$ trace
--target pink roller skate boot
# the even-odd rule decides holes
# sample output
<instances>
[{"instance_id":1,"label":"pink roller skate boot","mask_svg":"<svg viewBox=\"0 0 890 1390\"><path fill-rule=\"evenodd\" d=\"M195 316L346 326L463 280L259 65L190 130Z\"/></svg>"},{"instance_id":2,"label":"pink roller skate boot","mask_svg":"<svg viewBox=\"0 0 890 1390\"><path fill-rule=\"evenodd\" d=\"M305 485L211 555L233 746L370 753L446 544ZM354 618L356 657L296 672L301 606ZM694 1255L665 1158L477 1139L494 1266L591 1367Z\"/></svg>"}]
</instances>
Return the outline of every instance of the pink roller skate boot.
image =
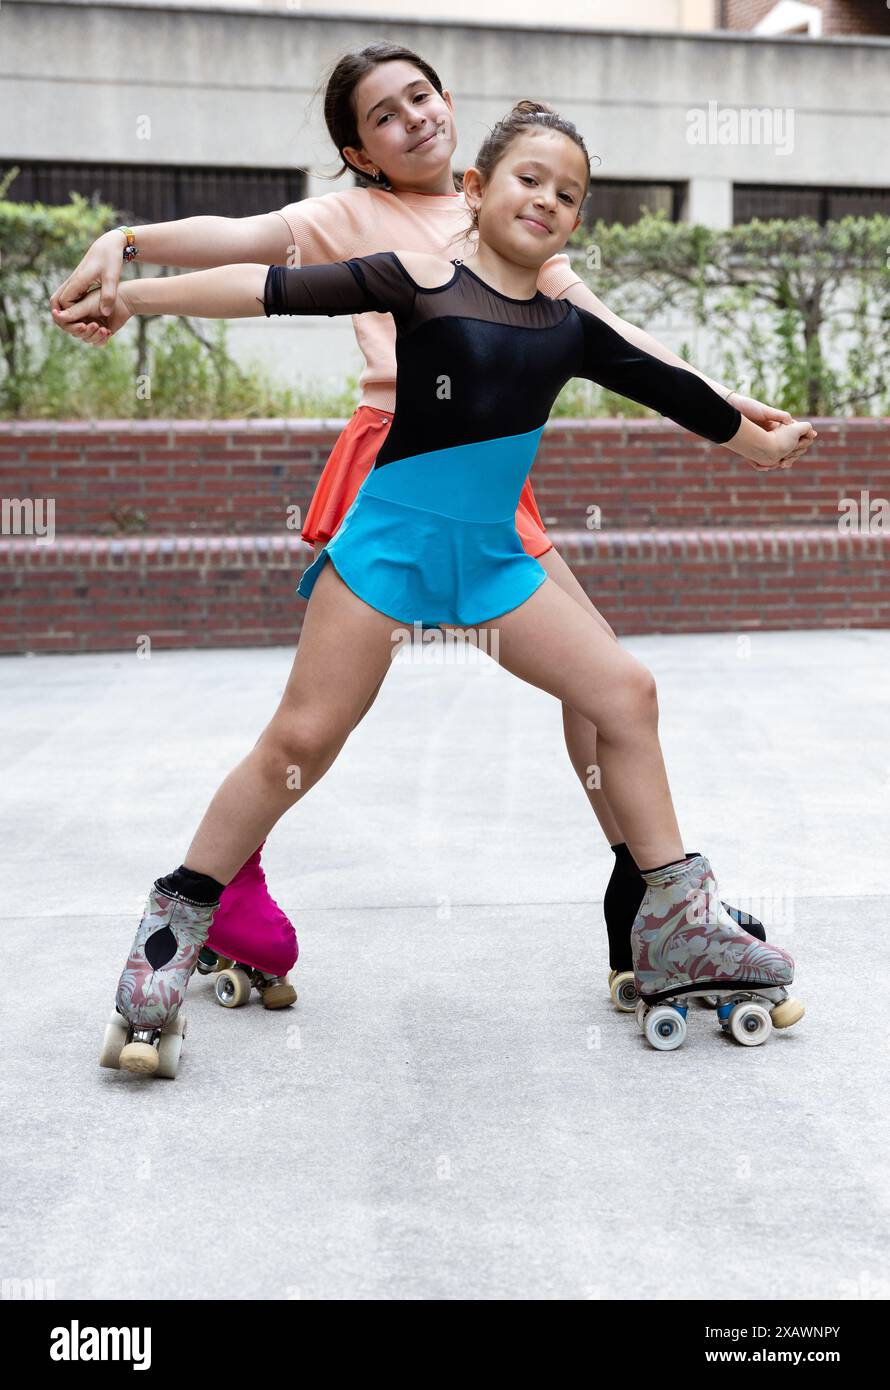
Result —
<instances>
[{"instance_id":1,"label":"pink roller skate boot","mask_svg":"<svg viewBox=\"0 0 890 1390\"><path fill-rule=\"evenodd\" d=\"M293 924L269 894L260 860L262 843L225 888L208 937L196 967L201 975L216 972L213 995L224 1007L233 1008L248 1002L252 988L256 988L266 1009L283 1008L295 1002L298 995L286 976L298 958L298 945Z\"/></svg>"},{"instance_id":2,"label":"pink roller skate boot","mask_svg":"<svg viewBox=\"0 0 890 1390\"><path fill-rule=\"evenodd\" d=\"M787 988L793 980L794 963L789 953L746 932L725 910L708 859L696 853L679 862L643 874L648 888L633 925L631 937L635 983L640 999L636 1007L637 1022L653 1047L668 1051L681 1045L686 1035L688 999L704 992L715 997L720 1025L740 1043L751 1046L764 1043L774 1028L785 1029L798 1022L805 1012L803 1004L788 996Z\"/></svg>"}]
</instances>

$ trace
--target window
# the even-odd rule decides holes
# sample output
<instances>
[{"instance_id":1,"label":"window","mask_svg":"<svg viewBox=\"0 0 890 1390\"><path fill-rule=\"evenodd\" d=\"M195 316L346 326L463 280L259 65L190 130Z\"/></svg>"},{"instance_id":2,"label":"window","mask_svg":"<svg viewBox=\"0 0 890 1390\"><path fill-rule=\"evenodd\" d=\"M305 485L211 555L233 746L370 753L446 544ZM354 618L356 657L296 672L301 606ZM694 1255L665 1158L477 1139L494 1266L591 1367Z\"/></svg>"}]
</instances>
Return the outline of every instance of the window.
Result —
<instances>
[{"instance_id":1,"label":"window","mask_svg":"<svg viewBox=\"0 0 890 1390\"><path fill-rule=\"evenodd\" d=\"M615 223L631 226L640 220L642 207L653 212L663 208L671 222L680 221L682 185L650 181L593 180L583 210L584 225L591 226L600 219L610 224Z\"/></svg>"},{"instance_id":2,"label":"window","mask_svg":"<svg viewBox=\"0 0 890 1390\"><path fill-rule=\"evenodd\" d=\"M791 219L801 217L811 217L821 224L847 216L868 216L874 213L890 216L890 188L808 187L796 186L736 184L733 189L733 222L737 224L752 220Z\"/></svg>"},{"instance_id":3,"label":"window","mask_svg":"<svg viewBox=\"0 0 890 1390\"><path fill-rule=\"evenodd\" d=\"M71 191L109 203L123 220L139 224L174 220L204 214L238 217L247 216L278 208L305 196L305 175L299 171L268 169L203 168L167 166L67 163L24 161L4 159L5 170L17 165L21 171L9 186L6 196L13 201L66 205Z\"/></svg>"}]
</instances>

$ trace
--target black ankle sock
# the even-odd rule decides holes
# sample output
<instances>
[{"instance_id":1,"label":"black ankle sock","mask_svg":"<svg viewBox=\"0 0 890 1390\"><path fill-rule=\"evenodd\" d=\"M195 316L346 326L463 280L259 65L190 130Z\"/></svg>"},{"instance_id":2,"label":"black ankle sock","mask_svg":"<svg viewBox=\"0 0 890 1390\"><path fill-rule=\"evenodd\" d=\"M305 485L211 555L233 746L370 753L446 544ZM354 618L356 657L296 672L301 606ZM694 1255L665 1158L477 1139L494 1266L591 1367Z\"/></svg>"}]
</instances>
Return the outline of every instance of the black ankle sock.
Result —
<instances>
[{"instance_id":1,"label":"black ankle sock","mask_svg":"<svg viewBox=\"0 0 890 1390\"><path fill-rule=\"evenodd\" d=\"M626 844L622 843L611 847L616 856L612 874L605 890L603 905L609 943L609 968L620 971L630 971L633 967L630 939L631 926L644 897L647 887Z\"/></svg>"},{"instance_id":2,"label":"black ankle sock","mask_svg":"<svg viewBox=\"0 0 890 1390\"><path fill-rule=\"evenodd\" d=\"M210 876L199 873L182 865L172 873L156 881L160 891L179 896L202 905L209 905L219 901L225 886Z\"/></svg>"}]
</instances>

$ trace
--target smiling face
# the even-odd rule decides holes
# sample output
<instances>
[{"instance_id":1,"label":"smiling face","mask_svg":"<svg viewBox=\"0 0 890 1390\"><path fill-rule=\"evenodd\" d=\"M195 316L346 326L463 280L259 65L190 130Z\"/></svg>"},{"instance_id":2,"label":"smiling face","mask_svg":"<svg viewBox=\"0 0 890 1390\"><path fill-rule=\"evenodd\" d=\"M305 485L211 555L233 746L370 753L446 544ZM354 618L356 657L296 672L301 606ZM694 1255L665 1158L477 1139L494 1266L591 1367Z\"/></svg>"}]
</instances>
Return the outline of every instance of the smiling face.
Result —
<instances>
[{"instance_id":1,"label":"smiling face","mask_svg":"<svg viewBox=\"0 0 890 1390\"><path fill-rule=\"evenodd\" d=\"M360 79L351 97L361 146L344 146L343 153L350 163L370 176L383 171L393 187L426 192L429 185L450 176L450 162L457 141L452 99L447 89L441 94L416 66L404 60L391 60L379 64Z\"/></svg>"},{"instance_id":2,"label":"smiling face","mask_svg":"<svg viewBox=\"0 0 890 1390\"><path fill-rule=\"evenodd\" d=\"M563 248L572 232L580 223L580 210L588 185L587 159L578 145L561 131L541 127L523 132L513 140L493 169L487 185L477 167L468 168L463 179L467 204L478 210L479 237L501 255L518 264L536 268Z\"/></svg>"}]
</instances>

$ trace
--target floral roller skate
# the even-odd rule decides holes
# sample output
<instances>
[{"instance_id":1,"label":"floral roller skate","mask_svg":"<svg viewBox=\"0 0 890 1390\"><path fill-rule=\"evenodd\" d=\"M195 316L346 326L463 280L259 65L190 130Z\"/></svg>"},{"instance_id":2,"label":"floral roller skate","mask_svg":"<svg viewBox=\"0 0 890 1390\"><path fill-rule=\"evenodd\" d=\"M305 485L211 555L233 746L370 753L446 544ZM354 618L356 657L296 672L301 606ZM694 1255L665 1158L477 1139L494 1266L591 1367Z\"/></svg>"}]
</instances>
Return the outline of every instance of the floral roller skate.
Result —
<instances>
[{"instance_id":1,"label":"floral roller skate","mask_svg":"<svg viewBox=\"0 0 890 1390\"><path fill-rule=\"evenodd\" d=\"M297 995L287 976L298 958L298 945L293 924L269 894L260 860L262 843L225 888L206 943L199 956L197 967L199 974L215 974L213 989L215 999L226 1008L234 1008L248 1002L253 988L257 989L265 1009L279 1009L295 1003Z\"/></svg>"},{"instance_id":2,"label":"floral roller skate","mask_svg":"<svg viewBox=\"0 0 890 1390\"><path fill-rule=\"evenodd\" d=\"M717 1015L723 1029L744 1046L763 1044L774 1029L785 1029L798 1022L805 1012L803 1004L788 996L787 988L793 980L794 962L786 951L755 938L735 922L719 899L716 881L707 858L695 853L681 863L644 874L648 888L632 928L631 939L636 987L640 998L636 1008L637 1022L652 1046L661 1051L679 1047L685 1039L688 1000L709 993L717 999Z\"/></svg>"},{"instance_id":3,"label":"floral roller skate","mask_svg":"<svg viewBox=\"0 0 890 1390\"><path fill-rule=\"evenodd\" d=\"M632 915L629 920L625 916L626 898L618 915L613 908L609 929L610 969L607 982L612 1001L619 1011L633 1013L639 1001L634 978L631 939ZM639 885L638 909L645 895L646 884L633 861L617 860L606 892L607 896L616 880L630 880L634 886ZM766 941L766 932L763 925L756 917L727 903L722 903L723 908L733 921L751 935L762 941ZM697 995L697 1001L704 1007L717 1008L717 1001L712 993Z\"/></svg>"},{"instance_id":4,"label":"floral roller skate","mask_svg":"<svg viewBox=\"0 0 890 1390\"><path fill-rule=\"evenodd\" d=\"M99 1060L99 1066L173 1078L176 1074L187 1022L181 1009L189 981L209 931L218 904L201 904L160 890L157 880L149 895L148 902L116 990L115 1013L107 1025Z\"/></svg>"}]
</instances>

